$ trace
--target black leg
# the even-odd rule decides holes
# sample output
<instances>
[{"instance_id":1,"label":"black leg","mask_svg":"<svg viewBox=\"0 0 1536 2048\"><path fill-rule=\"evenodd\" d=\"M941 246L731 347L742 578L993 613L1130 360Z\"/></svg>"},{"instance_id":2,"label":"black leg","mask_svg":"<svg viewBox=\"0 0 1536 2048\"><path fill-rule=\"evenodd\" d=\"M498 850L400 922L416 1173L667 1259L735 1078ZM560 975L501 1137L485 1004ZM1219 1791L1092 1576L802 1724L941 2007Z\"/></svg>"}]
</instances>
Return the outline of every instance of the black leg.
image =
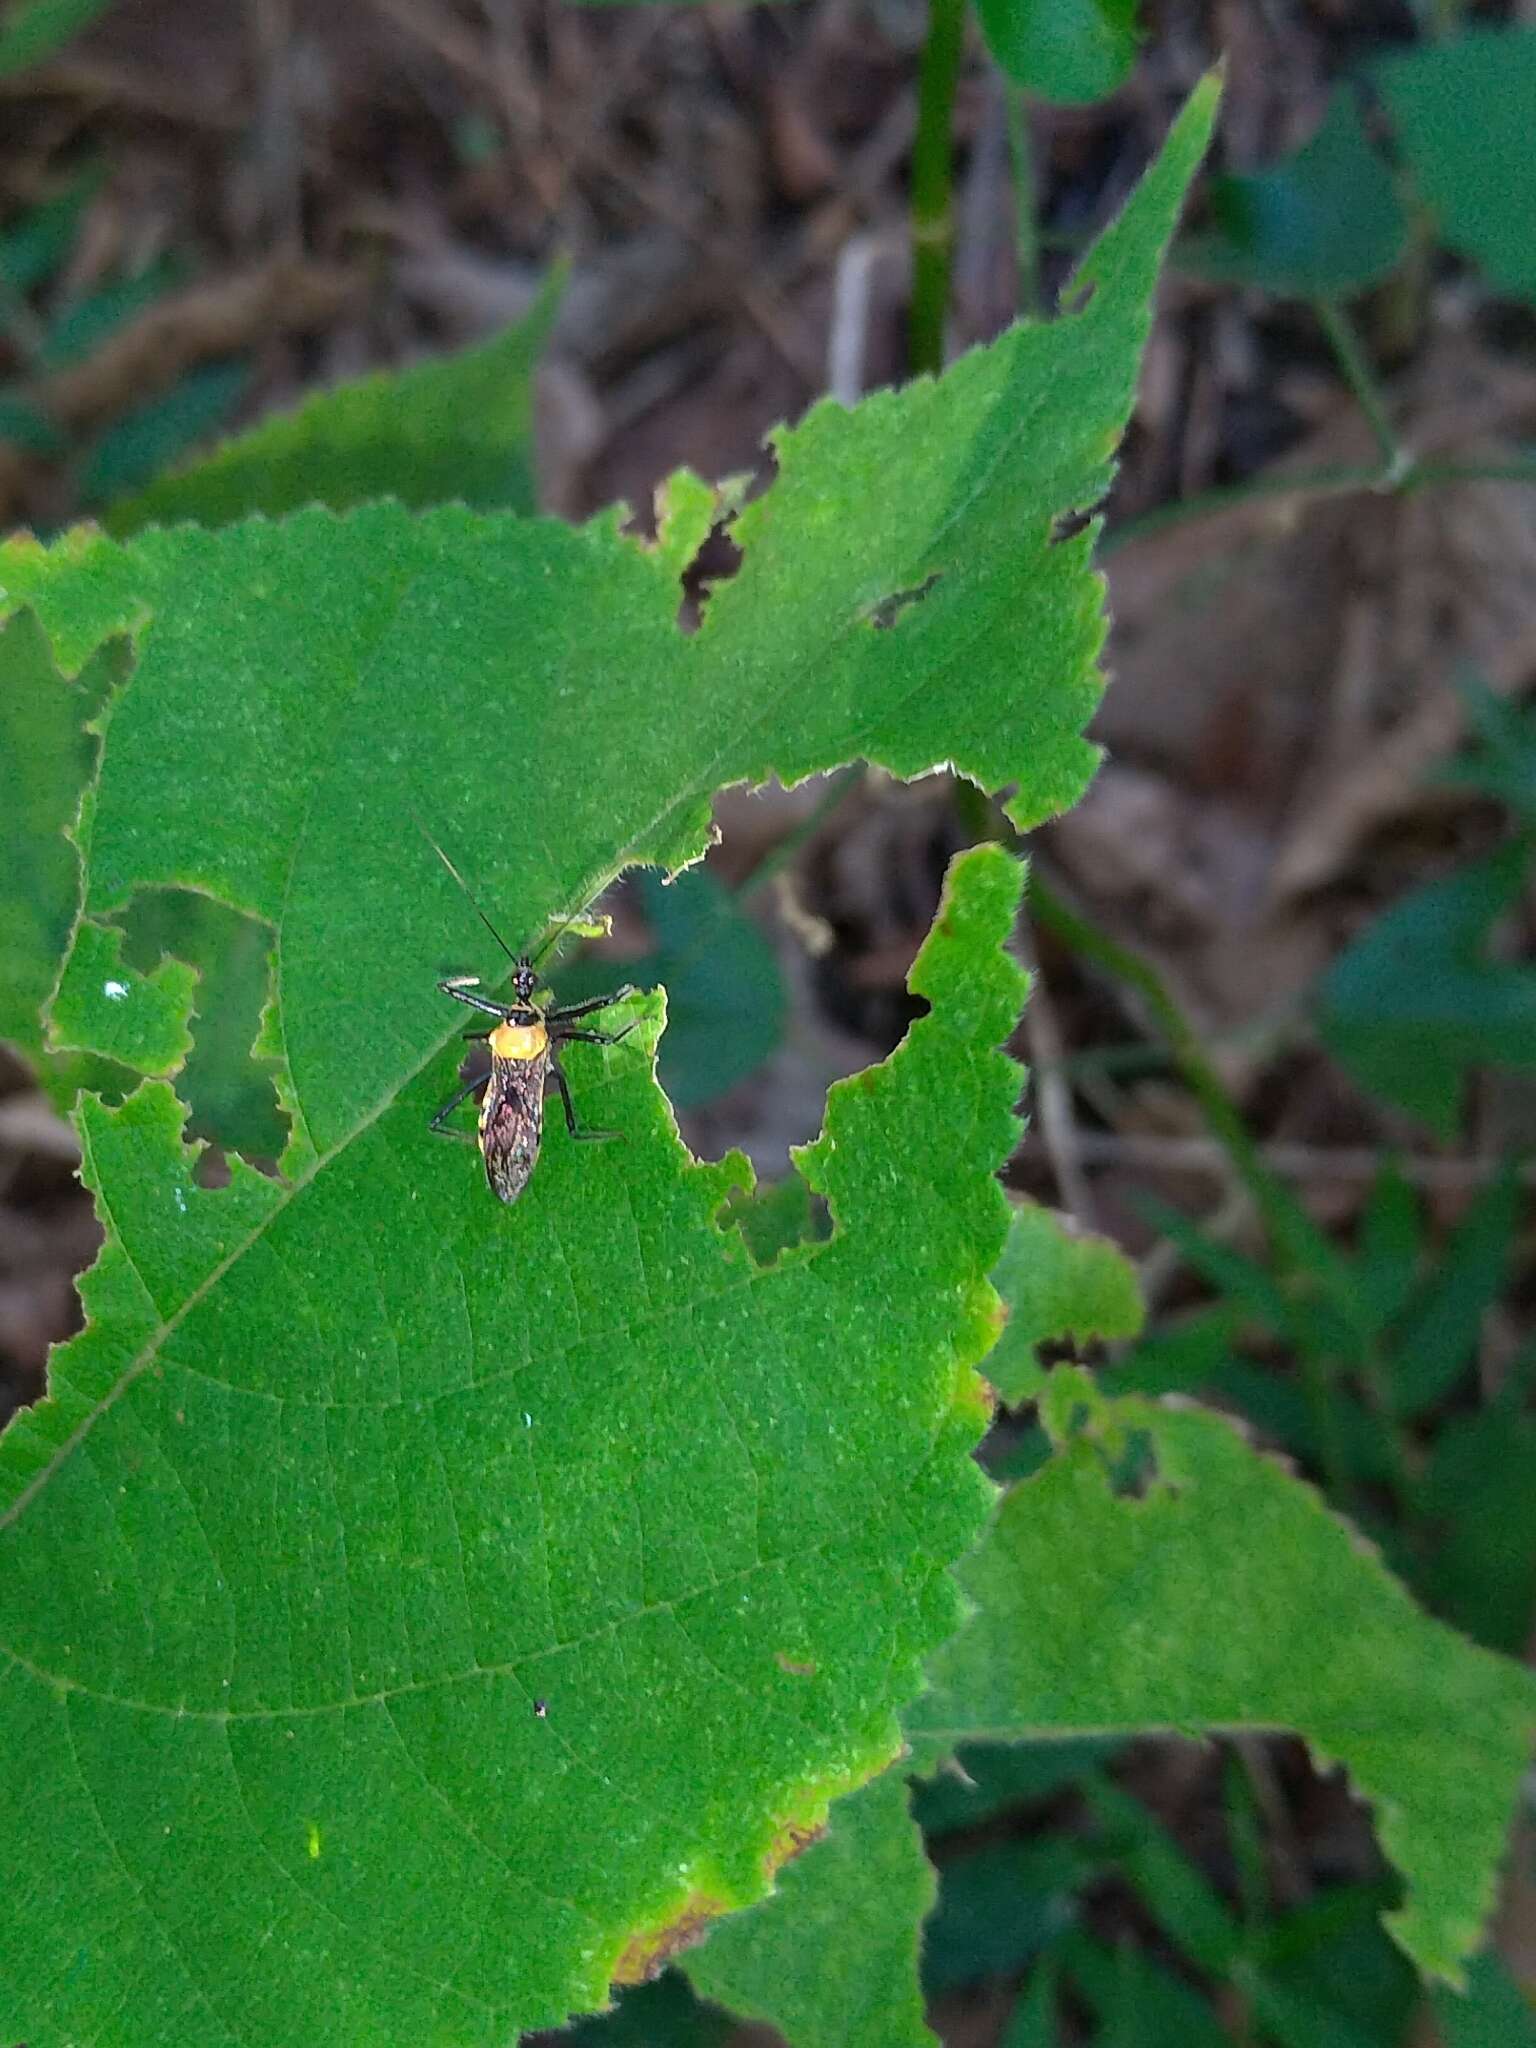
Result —
<instances>
[{"instance_id":1,"label":"black leg","mask_svg":"<svg viewBox=\"0 0 1536 2048\"><path fill-rule=\"evenodd\" d=\"M633 1021L618 1032L610 1033L588 1029L569 1029L559 1026L552 1031L551 1036L557 1043L572 1041L606 1045L616 1044L625 1038L636 1027Z\"/></svg>"},{"instance_id":2,"label":"black leg","mask_svg":"<svg viewBox=\"0 0 1536 2048\"><path fill-rule=\"evenodd\" d=\"M561 1097L568 1131L572 1139L579 1142L591 1142L606 1141L621 1137L621 1133L611 1130L581 1130L577 1125L568 1082L557 1054L551 1050L550 1067Z\"/></svg>"},{"instance_id":3,"label":"black leg","mask_svg":"<svg viewBox=\"0 0 1536 2048\"><path fill-rule=\"evenodd\" d=\"M450 980L441 980L437 985L438 991L477 1010L504 1020L511 1014L513 1007Z\"/></svg>"},{"instance_id":4,"label":"black leg","mask_svg":"<svg viewBox=\"0 0 1536 2048\"><path fill-rule=\"evenodd\" d=\"M430 1131L443 1135L475 1142L467 1132L452 1131L445 1128L448 1115L489 1077L480 1073L463 1085L435 1114L428 1127Z\"/></svg>"},{"instance_id":5,"label":"black leg","mask_svg":"<svg viewBox=\"0 0 1536 2048\"><path fill-rule=\"evenodd\" d=\"M555 1023L591 1014L615 1004L636 992L631 985L626 985L610 993L569 1005L555 1008L546 1013L546 1022Z\"/></svg>"}]
</instances>

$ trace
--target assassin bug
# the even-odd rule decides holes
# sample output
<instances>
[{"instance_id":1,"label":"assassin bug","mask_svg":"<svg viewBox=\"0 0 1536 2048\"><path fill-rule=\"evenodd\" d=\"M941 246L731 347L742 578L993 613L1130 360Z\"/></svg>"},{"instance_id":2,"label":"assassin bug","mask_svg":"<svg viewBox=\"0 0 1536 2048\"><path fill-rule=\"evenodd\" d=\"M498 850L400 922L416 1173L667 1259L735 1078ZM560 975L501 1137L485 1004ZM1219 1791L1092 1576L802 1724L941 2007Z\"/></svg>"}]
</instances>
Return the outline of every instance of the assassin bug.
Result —
<instances>
[{"instance_id":1,"label":"assassin bug","mask_svg":"<svg viewBox=\"0 0 1536 2048\"><path fill-rule=\"evenodd\" d=\"M570 1040L612 1046L634 1029L633 1021L616 1033L580 1026L577 1020L599 1013L634 992L629 986L577 1003L553 1007L539 999L538 963L567 930L583 926L574 916L558 927L536 957L513 951L500 936L445 852L420 828L512 965L510 1003L481 992L478 977L454 977L438 981L438 991L498 1020L494 1025L466 1034L466 1040L489 1042L490 1070L467 1081L436 1113L428 1128L445 1136L469 1136L446 1128L448 1115L480 1086L486 1087L479 1113L477 1139L490 1189L506 1204L518 1200L537 1164L542 1136L545 1088L552 1076L560 1093L569 1134L574 1141L606 1141L622 1135L614 1131L579 1128L558 1048ZM585 927L591 936L605 927L595 924Z\"/></svg>"}]
</instances>

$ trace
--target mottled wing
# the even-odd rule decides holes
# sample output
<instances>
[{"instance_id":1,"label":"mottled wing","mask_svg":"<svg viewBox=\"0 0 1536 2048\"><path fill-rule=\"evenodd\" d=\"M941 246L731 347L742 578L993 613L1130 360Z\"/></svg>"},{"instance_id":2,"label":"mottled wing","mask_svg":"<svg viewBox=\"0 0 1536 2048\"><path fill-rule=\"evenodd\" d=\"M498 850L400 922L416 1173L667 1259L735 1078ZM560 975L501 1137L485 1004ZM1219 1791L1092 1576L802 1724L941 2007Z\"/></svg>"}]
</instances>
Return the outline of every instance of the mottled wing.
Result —
<instances>
[{"instance_id":1,"label":"mottled wing","mask_svg":"<svg viewBox=\"0 0 1536 2048\"><path fill-rule=\"evenodd\" d=\"M524 1190L538 1160L542 1132L544 1096L549 1057L547 1051L533 1058L518 1060L493 1058L488 1084L480 1107L479 1138L488 1184L502 1202L513 1203Z\"/></svg>"}]
</instances>

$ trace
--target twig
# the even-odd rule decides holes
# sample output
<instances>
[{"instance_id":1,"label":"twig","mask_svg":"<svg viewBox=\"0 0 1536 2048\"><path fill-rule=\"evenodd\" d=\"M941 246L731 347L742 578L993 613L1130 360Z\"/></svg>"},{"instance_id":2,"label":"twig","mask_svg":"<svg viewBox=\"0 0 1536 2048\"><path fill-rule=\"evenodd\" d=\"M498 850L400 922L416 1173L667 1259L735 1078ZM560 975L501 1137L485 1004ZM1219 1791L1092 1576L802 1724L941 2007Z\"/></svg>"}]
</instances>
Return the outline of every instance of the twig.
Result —
<instances>
[{"instance_id":1,"label":"twig","mask_svg":"<svg viewBox=\"0 0 1536 2048\"><path fill-rule=\"evenodd\" d=\"M1030 977L1030 992L1024 1018L1042 1140L1053 1169L1063 1208L1084 1227L1094 1228L1097 1218L1096 1204L1081 1161L1071 1090L1063 1074L1064 1042L1050 994L1040 968L1028 922L1021 920L1015 934L1015 947Z\"/></svg>"}]
</instances>

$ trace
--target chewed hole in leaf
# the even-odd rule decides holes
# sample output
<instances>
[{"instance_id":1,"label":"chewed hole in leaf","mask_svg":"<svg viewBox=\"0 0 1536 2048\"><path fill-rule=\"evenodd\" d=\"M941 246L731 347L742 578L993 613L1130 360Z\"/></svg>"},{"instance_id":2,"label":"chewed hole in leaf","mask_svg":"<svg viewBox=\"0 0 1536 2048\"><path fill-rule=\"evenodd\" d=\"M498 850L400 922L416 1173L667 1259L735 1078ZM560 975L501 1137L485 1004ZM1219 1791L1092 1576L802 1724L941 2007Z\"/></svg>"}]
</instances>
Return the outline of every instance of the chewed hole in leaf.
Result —
<instances>
[{"instance_id":1,"label":"chewed hole in leaf","mask_svg":"<svg viewBox=\"0 0 1536 2048\"><path fill-rule=\"evenodd\" d=\"M1085 531L1092 521L1102 513L1105 501L1101 500L1091 506L1074 508L1059 515L1052 522L1050 539L1052 546L1061 545L1072 540Z\"/></svg>"},{"instance_id":2,"label":"chewed hole in leaf","mask_svg":"<svg viewBox=\"0 0 1536 2048\"><path fill-rule=\"evenodd\" d=\"M893 628L907 610L921 602L942 579L942 573L934 570L918 585L891 593L873 606L867 615L872 626L881 630Z\"/></svg>"},{"instance_id":3,"label":"chewed hole in leaf","mask_svg":"<svg viewBox=\"0 0 1536 2048\"><path fill-rule=\"evenodd\" d=\"M184 961L199 972L191 1024L192 1048L176 1079L177 1092L187 1107L187 1136L222 1151L236 1152L255 1162L275 1162L289 1136L275 1085L277 1063L254 1052L271 986L271 933L264 925L197 891L166 889L139 892L123 919L125 961L143 973L163 957Z\"/></svg>"}]
</instances>

